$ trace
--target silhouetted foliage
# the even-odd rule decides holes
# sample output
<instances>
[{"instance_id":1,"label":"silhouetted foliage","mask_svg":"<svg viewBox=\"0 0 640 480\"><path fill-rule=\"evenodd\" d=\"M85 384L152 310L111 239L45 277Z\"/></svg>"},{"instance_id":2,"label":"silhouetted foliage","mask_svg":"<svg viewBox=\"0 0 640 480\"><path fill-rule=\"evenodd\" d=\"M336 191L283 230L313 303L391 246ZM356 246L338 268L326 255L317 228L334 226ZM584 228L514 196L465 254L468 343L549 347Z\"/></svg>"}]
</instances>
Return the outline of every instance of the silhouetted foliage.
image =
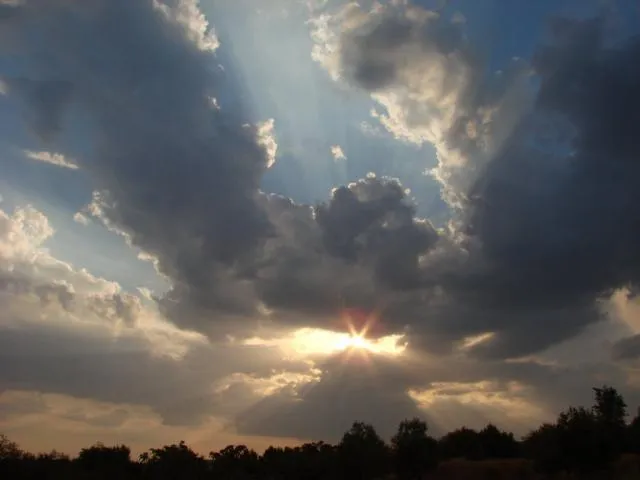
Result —
<instances>
[{"instance_id":1,"label":"silhouetted foliage","mask_svg":"<svg viewBox=\"0 0 640 480\"><path fill-rule=\"evenodd\" d=\"M605 385L602 388L593 388L595 400L593 410L599 424L599 428L603 436L605 437L604 441L610 450L609 454L615 457L624 451L626 447L626 428L627 406L622 396L613 388Z\"/></svg>"},{"instance_id":2,"label":"silhouetted foliage","mask_svg":"<svg viewBox=\"0 0 640 480\"><path fill-rule=\"evenodd\" d=\"M283 448L269 447L262 456L263 471L267 473L267 478L272 478L280 480L294 480L301 479L318 480L334 478L338 475L337 460L337 447L321 442L307 443L295 448L287 447Z\"/></svg>"},{"instance_id":3,"label":"silhouetted foliage","mask_svg":"<svg viewBox=\"0 0 640 480\"><path fill-rule=\"evenodd\" d=\"M254 478L260 474L260 468L259 457L256 452L243 445L230 445L218 452L211 452L210 457L212 464L213 477L222 479L239 480Z\"/></svg>"},{"instance_id":4,"label":"silhouetted foliage","mask_svg":"<svg viewBox=\"0 0 640 480\"><path fill-rule=\"evenodd\" d=\"M537 469L544 472L565 471L580 473L606 470L625 449L626 431L628 427L625 423L626 405L621 395L613 388L605 386L601 388L594 388L595 402L592 408L572 407L560 414L555 424L545 424L524 438L525 451L533 459Z\"/></svg>"},{"instance_id":5,"label":"silhouetted foliage","mask_svg":"<svg viewBox=\"0 0 640 480\"><path fill-rule=\"evenodd\" d=\"M82 471L91 474L91 478L101 478L108 479L116 477L121 478L133 477L133 470L130 456L131 452L128 446L122 445L110 447L98 442L97 444L88 448L83 448L79 453L76 462Z\"/></svg>"},{"instance_id":6,"label":"silhouetted foliage","mask_svg":"<svg viewBox=\"0 0 640 480\"><path fill-rule=\"evenodd\" d=\"M640 414L633 419L628 428L626 438L627 441L626 450L627 453L631 453L640 454Z\"/></svg>"},{"instance_id":7,"label":"silhouetted foliage","mask_svg":"<svg viewBox=\"0 0 640 480\"><path fill-rule=\"evenodd\" d=\"M518 457L520 448L518 442L512 433L499 430L496 426L489 424L478 433L481 451L481 455L483 459L506 459Z\"/></svg>"},{"instance_id":8,"label":"silhouetted foliage","mask_svg":"<svg viewBox=\"0 0 640 480\"><path fill-rule=\"evenodd\" d=\"M4 434L0 434L0 461L16 460L21 458L23 455L23 453L15 442L10 441Z\"/></svg>"},{"instance_id":9,"label":"silhouetted foliage","mask_svg":"<svg viewBox=\"0 0 640 480\"><path fill-rule=\"evenodd\" d=\"M393 436L391 440L394 462L394 466L398 479L403 480L418 480L423 477L424 473L434 469L437 465L438 461L437 450L437 441L427 434L428 428L427 424L419 419L415 418L411 420L405 420L400 423L397 433Z\"/></svg>"},{"instance_id":10,"label":"silhouetted foliage","mask_svg":"<svg viewBox=\"0 0 640 480\"><path fill-rule=\"evenodd\" d=\"M339 461L342 477L351 480L370 480L387 473L389 466L389 450L385 443L378 435L373 426L360 422L355 422L350 429L343 436L339 446Z\"/></svg>"},{"instance_id":11,"label":"silhouetted foliage","mask_svg":"<svg viewBox=\"0 0 640 480\"><path fill-rule=\"evenodd\" d=\"M208 477L209 470L207 461L188 447L184 441L159 448L153 448L148 452L143 453L140 457L139 462L143 468L143 478L167 480L179 480L184 478L197 479L203 479Z\"/></svg>"},{"instance_id":12,"label":"silhouetted foliage","mask_svg":"<svg viewBox=\"0 0 640 480\"><path fill-rule=\"evenodd\" d=\"M439 449L441 458L445 459L462 458L470 460L480 460L482 457L482 447L478 434L475 430L464 427L448 433L441 438L439 442Z\"/></svg>"},{"instance_id":13,"label":"silhouetted foliage","mask_svg":"<svg viewBox=\"0 0 640 480\"><path fill-rule=\"evenodd\" d=\"M230 445L205 457L193 451L184 441L150 450L140 455L137 461L132 460L130 449L126 445L107 446L101 443L82 449L74 460L56 451L35 455L24 451L14 442L0 433L0 480L100 480L104 479L141 480L331 480L415 480L460 478L515 479L569 478L627 479L640 477L640 414L627 425L627 406L622 396L612 387L594 388L594 403L591 408L571 407L560 413L555 422L542 425L530 433L519 443L511 433L502 431L491 424L478 431L466 427L453 431L436 440L428 435L428 425L418 418L403 420L388 444L379 436L372 425L356 421L336 446L321 442L306 443L296 447L270 447L261 455L244 445Z\"/></svg>"}]
</instances>

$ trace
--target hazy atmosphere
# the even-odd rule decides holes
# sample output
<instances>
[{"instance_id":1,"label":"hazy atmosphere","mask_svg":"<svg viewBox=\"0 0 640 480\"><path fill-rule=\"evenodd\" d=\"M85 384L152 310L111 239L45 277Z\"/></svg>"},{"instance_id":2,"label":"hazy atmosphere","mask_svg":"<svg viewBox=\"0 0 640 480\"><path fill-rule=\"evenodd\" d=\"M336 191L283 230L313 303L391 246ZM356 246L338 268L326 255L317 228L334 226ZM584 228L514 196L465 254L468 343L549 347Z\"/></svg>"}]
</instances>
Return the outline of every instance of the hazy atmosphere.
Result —
<instances>
[{"instance_id":1,"label":"hazy atmosphere","mask_svg":"<svg viewBox=\"0 0 640 480\"><path fill-rule=\"evenodd\" d=\"M93 442L126 443L134 452L183 439L202 453L238 442L262 452L268 445L294 445L313 440L337 441L354 421L368 422L387 439L404 418L424 418L435 437L460 427L481 428L490 422L519 436L556 417L565 406L586 403L593 385L615 384L634 415L640 404L640 168L640 8L635 0L377 0L0 0L0 431L32 452L56 449L73 454Z\"/></svg>"}]
</instances>

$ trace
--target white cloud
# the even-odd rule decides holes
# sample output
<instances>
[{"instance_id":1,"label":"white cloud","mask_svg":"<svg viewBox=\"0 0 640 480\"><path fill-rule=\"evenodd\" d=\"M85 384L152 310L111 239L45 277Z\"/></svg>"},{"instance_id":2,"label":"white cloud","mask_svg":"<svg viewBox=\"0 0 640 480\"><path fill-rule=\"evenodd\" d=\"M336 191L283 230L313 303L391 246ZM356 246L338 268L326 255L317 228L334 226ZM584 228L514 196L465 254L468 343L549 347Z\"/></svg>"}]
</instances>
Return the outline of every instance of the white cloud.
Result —
<instances>
[{"instance_id":1,"label":"white cloud","mask_svg":"<svg viewBox=\"0 0 640 480\"><path fill-rule=\"evenodd\" d=\"M398 139L416 144L431 143L436 149L439 164L431 172L443 187L443 197L452 205L458 205L482 168L512 130L527 107L527 71L516 67L495 80L502 90L494 102L486 103L489 89L482 80L484 65L454 26L446 27L438 14L418 7L375 5L369 12L356 4L349 4L330 15L325 13L311 22L311 36L314 42L312 57L325 68L334 80L383 82L383 84L363 85L371 90L371 97L379 105L371 114L383 127ZM399 42L383 41L377 43L360 41L362 35L385 35L386 29L374 30L385 21L393 28L402 29L406 37ZM372 68L369 80L357 77L364 74L358 68ZM468 139L462 143L460 131L461 127ZM374 77L383 74L393 76L393 82L388 78Z\"/></svg>"},{"instance_id":2,"label":"white cloud","mask_svg":"<svg viewBox=\"0 0 640 480\"><path fill-rule=\"evenodd\" d=\"M66 168L74 170L79 168L73 160L66 158L63 154L44 151L35 151L25 150L24 153L27 158L45 163L51 164L59 167Z\"/></svg>"},{"instance_id":3,"label":"white cloud","mask_svg":"<svg viewBox=\"0 0 640 480\"><path fill-rule=\"evenodd\" d=\"M155 8L164 13L168 21L175 22L183 26L190 40L194 42L201 50L215 52L220 45L220 43L214 31L210 26L206 17L199 9L199 0L174 0L171 6L158 0L153 0Z\"/></svg>"},{"instance_id":4,"label":"white cloud","mask_svg":"<svg viewBox=\"0 0 640 480\"><path fill-rule=\"evenodd\" d=\"M298 384L309 378L311 366L301 361L286 360L281 350L270 346L247 346L222 343L214 345L198 333L182 330L167 322L160 313L149 290L139 289L140 296L123 291L119 284L92 275L54 257L45 244L56 233L47 217L33 207L27 206L10 213L0 210L0 362L12 364L12 377L8 379L0 375L3 391L0 395L0 428L24 434L31 419L45 422L45 417L69 436L77 428L93 430L98 427L109 435L129 424L138 427L148 421L157 426L167 425L208 424L218 416L217 430L221 430L221 422L253 402L292 383ZM166 391L166 383L172 385L171 391ZM33 449L33 441L25 446Z\"/></svg>"},{"instance_id":5,"label":"white cloud","mask_svg":"<svg viewBox=\"0 0 640 480\"><path fill-rule=\"evenodd\" d=\"M80 212L76 212L73 217L73 220L78 223L85 226L89 225L90 221L89 219L84 213Z\"/></svg>"},{"instance_id":6,"label":"white cloud","mask_svg":"<svg viewBox=\"0 0 640 480\"><path fill-rule=\"evenodd\" d=\"M335 161L346 160L346 156L343 151L340 145L333 145L331 148L331 153Z\"/></svg>"},{"instance_id":7,"label":"white cloud","mask_svg":"<svg viewBox=\"0 0 640 480\"><path fill-rule=\"evenodd\" d=\"M55 232L45 215L31 206L16 209L11 215L0 209L0 297L7 307L0 317L0 327L11 325L41 325L42 321L65 326L87 324L114 328L113 333L121 332L122 328L133 329L130 333L140 334L152 343L157 340L157 347L161 350L166 347L171 354L177 353L186 343L179 338L187 339L198 337L187 332L183 333L163 320L153 305L143 305L139 297L124 291L118 283L94 276L85 269L76 269L70 264L55 258L44 245ZM174 330L175 347L171 342L165 334Z\"/></svg>"},{"instance_id":8,"label":"white cloud","mask_svg":"<svg viewBox=\"0 0 640 480\"><path fill-rule=\"evenodd\" d=\"M275 164L278 146L274 134L274 119L272 118L258 124L257 126L258 144L264 147L267 153L268 161L267 168L271 167Z\"/></svg>"}]
</instances>

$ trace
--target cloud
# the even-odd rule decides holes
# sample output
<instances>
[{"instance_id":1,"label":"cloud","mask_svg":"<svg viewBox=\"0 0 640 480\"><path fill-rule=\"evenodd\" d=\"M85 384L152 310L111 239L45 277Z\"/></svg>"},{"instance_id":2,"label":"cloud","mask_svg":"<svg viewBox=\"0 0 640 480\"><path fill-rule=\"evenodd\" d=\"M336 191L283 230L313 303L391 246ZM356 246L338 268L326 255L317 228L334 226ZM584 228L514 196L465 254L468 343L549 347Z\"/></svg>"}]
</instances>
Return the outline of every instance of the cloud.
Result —
<instances>
[{"instance_id":1,"label":"cloud","mask_svg":"<svg viewBox=\"0 0 640 480\"><path fill-rule=\"evenodd\" d=\"M565 366L532 359L515 362L479 361L458 355L422 354L398 357L364 357L362 352L343 352L318 364L321 374L316 381L283 389L259 401L236 416L237 432L249 435L280 435L337 441L354 420L371 422L386 439L392 435L402 419L416 416L426 419L434 436L439 436L462 426L481 428L490 422L523 436L534 426L552 419L568 405L582 405L592 386L607 382L617 384L631 405L640 400L639 391L631 385L625 371L611 364L585 363L574 366Z\"/></svg>"},{"instance_id":2,"label":"cloud","mask_svg":"<svg viewBox=\"0 0 640 480\"><path fill-rule=\"evenodd\" d=\"M31 207L24 207L10 215L0 210L0 360L13 368L0 373L0 390L62 395L112 404L104 414L68 413L64 418L85 424L116 428L125 418L121 408L148 408L166 425L196 425L215 417L223 419L261 398L269 388L305 381L309 366L303 359L285 359L280 348L237 344L227 341L211 343L197 333L180 330L162 318L155 305L121 289L117 283L104 280L53 257L44 245L55 233L45 215ZM32 405L25 411L10 410L13 415L35 414L39 409ZM292 377L282 378L283 371Z\"/></svg>"},{"instance_id":3,"label":"cloud","mask_svg":"<svg viewBox=\"0 0 640 480\"><path fill-rule=\"evenodd\" d=\"M340 145L333 145L331 148L331 153L335 161L346 160L346 156L343 151Z\"/></svg>"},{"instance_id":4,"label":"cloud","mask_svg":"<svg viewBox=\"0 0 640 480\"><path fill-rule=\"evenodd\" d=\"M4 94L14 95L24 103L24 113L26 121L33 132L44 141L51 141L53 137L62 130L63 115L70 102L73 88L71 82L66 81L49 79L45 80L20 77L9 77L5 76L2 80ZM16 21L20 21L20 15Z\"/></svg>"},{"instance_id":5,"label":"cloud","mask_svg":"<svg viewBox=\"0 0 640 480\"><path fill-rule=\"evenodd\" d=\"M78 156L78 166L88 173L98 191L88 210L154 260L160 273L169 279L173 288L158 301L163 312L177 323L212 335L249 333L257 319L270 312L284 323L308 322L299 313L318 317L309 321L323 323L346 305L371 307L377 297L390 290L418 284L418 257L434 246L438 236L429 222L413 218L415 208L399 183L390 179L369 179L336 189L331 200L317 209L259 192L260 178L276 154L272 120L255 127L242 122L242 111L217 110L208 99L220 95L240 97L224 82L224 72L210 68L215 60L210 49L197 39L207 34L197 9L185 8L194 2L132 2L94 0L80 5L59 0L44 3L30 0L19 17L14 40L31 60L47 56L47 65L36 65L39 77L35 85L51 81L47 75L68 86L73 105L90 116L95 153ZM60 101L53 107L28 89L26 101L34 105L35 120L62 116ZM99 22L101 35L87 35L83 22L90 18ZM48 42L34 42L30 31L35 27ZM144 66L133 70L121 61L127 58ZM95 63L94 49L101 47L103 61ZM114 37L106 46L103 39Z\"/></svg>"},{"instance_id":6,"label":"cloud","mask_svg":"<svg viewBox=\"0 0 640 480\"><path fill-rule=\"evenodd\" d=\"M415 142L431 142L437 149L439 164L434 173L442 185L443 195L455 209L452 232L468 260L436 280L444 293L433 297L428 316L438 318L424 329L454 336L491 332L496 335L471 350L478 355L516 356L532 353L577 334L584 326L604 318L600 301L614 290L639 279L631 239L637 235L633 211L636 173L634 164L625 160L639 154L630 142L628 130L635 122L635 105L639 98L629 82L640 77L640 70L629 67L638 47L634 40L612 47L606 45L600 20L565 20L554 23L549 41L542 45L529 66L520 61L499 73L489 72L457 24L451 24L436 14L416 7L390 6L368 12L352 7L341 11L321 28L341 25L342 35L324 35L331 43L319 49L326 56L319 59L339 78L369 92L380 107L376 115L381 124L397 136ZM417 318L413 328L422 328ZM613 106L621 111L613 117Z\"/></svg>"},{"instance_id":7,"label":"cloud","mask_svg":"<svg viewBox=\"0 0 640 480\"><path fill-rule=\"evenodd\" d=\"M79 168L74 161L66 158L63 154L57 153L53 153L44 151L38 152L27 150L25 150L24 153L26 157L32 160L38 161L51 164L60 167L74 170Z\"/></svg>"},{"instance_id":8,"label":"cloud","mask_svg":"<svg viewBox=\"0 0 640 480\"><path fill-rule=\"evenodd\" d=\"M619 360L632 360L637 359L640 355L640 334L637 334L630 337L621 340L614 345L613 350L613 355L614 359Z\"/></svg>"},{"instance_id":9,"label":"cloud","mask_svg":"<svg viewBox=\"0 0 640 480\"><path fill-rule=\"evenodd\" d=\"M137 322L142 310L139 299L122 291L119 285L96 277L83 270L76 270L70 265L51 256L43 245L55 232L43 214L32 207L18 208L11 216L0 209L0 293L10 309L16 316L21 307L29 309L38 306L32 305L31 298L37 298L44 313L50 307L75 315L83 315L87 320L96 319L116 325L121 322L125 325L132 325Z\"/></svg>"},{"instance_id":10,"label":"cloud","mask_svg":"<svg viewBox=\"0 0 640 480\"><path fill-rule=\"evenodd\" d=\"M211 68L217 44L195 2L190 0L163 2L148 0L140 2L94 0L80 4L59 0L48 2L30 0L16 19L13 42L19 45L28 61L24 77L11 81L21 88L19 97L24 98L32 127L43 136L56 135L64 107L70 101L92 118L95 153L91 159L78 158L78 166L87 172L101 193L101 213L111 226L127 234L132 242L157 260L159 269L174 281L169 303L176 301L211 310L225 310L226 305L215 305L209 293L228 274L227 269L253 250L269 232L269 226L257 201L260 176L270 162L269 154L258 139L269 130L269 125L259 128L245 124L240 113L237 118L225 117L207 100L223 82L224 73ZM85 25L90 20L98 22L88 35ZM48 42L35 42L34 28ZM47 64L32 64L41 55L48 59ZM101 52L101 62L96 62L96 50ZM129 61L141 66L132 71ZM29 78L37 70L39 79Z\"/></svg>"},{"instance_id":11,"label":"cloud","mask_svg":"<svg viewBox=\"0 0 640 480\"><path fill-rule=\"evenodd\" d=\"M518 61L494 78L486 78L481 58L466 38L459 22L447 22L436 13L414 6L375 5L368 11L352 3L314 23L313 36L315 43L314 58L326 67L334 78L347 80L369 91L380 107L373 111L374 117L397 138L417 144L432 143L437 150L438 164L432 173L443 184L443 196L452 205L460 205L483 165L500 146L528 104L528 69Z\"/></svg>"},{"instance_id":12,"label":"cloud","mask_svg":"<svg viewBox=\"0 0 640 480\"><path fill-rule=\"evenodd\" d=\"M397 179L372 176L334 189L326 202L312 206L260 190L261 178L277 154L273 120L250 126L242 107L240 92L215 65L218 43L194 1L29 0L8 18L11 43L23 52L25 72L3 76L9 94L22 101L29 126L46 141L57 138L70 105L85 116L92 153L76 160L97 191L87 211L141 250L171 282L171 290L151 303L48 256L42 244L54 232L37 211L24 208L2 218L3 248L10 252L3 295L11 296L12 318L36 318L34 299L66 318L86 314L101 332L128 332L110 343L93 330L49 337L46 327L6 334L5 363L17 364L11 344L42 343L39 356L24 357L6 381L9 388L40 389L107 401L150 405L167 423L203 422L215 415L238 413L238 428L245 432L304 436L335 435L360 412L369 420L379 419L385 433L398 421L396 412L410 416L434 396L451 402L450 416L469 398L464 389L480 390L488 404L494 393L503 402L478 409L488 418L507 403L515 409L539 401L547 415L558 402L538 396L541 389L566 382L565 397L605 373L625 381L624 372L611 365L559 370L530 359L606 320L607 300L614 291L638 281L637 171L632 126L637 124L637 43L607 46L598 21L566 21L530 63L515 61L498 74L489 71L463 33L463 26L416 7L376 5L370 13L354 5L314 22L315 56L337 78L371 94L378 105L374 117L383 127L405 141L434 144L439 158L434 173L455 216L442 230L416 215L414 200ZM345 310L362 312L375 318L374 336L401 334L409 342L403 362L427 356L433 363L399 364L376 358L374 376L330 358L315 378L308 363L283 360L279 350L242 344L263 328L272 336L302 327L338 329ZM99 351L81 364L77 355L67 354L56 376L50 361L67 348L67 342ZM171 355L153 355L148 343L166 348L173 334L184 340ZM334 417L326 408L337 397L345 408ZM183 329L158 325L161 314ZM224 99L225 109L217 109L210 98ZM299 378L277 376L284 371L301 373ZM242 416L233 406L248 408Z\"/></svg>"},{"instance_id":13,"label":"cloud","mask_svg":"<svg viewBox=\"0 0 640 480\"><path fill-rule=\"evenodd\" d=\"M75 222L85 226L89 225L90 221L90 220L84 213L80 212L76 212L73 217L73 219Z\"/></svg>"},{"instance_id":14,"label":"cloud","mask_svg":"<svg viewBox=\"0 0 640 480\"><path fill-rule=\"evenodd\" d=\"M268 158L266 168L270 168L275 164L278 145L274 136L274 119L270 119L260 124L258 124L257 137L258 144L262 146L266 150Z\"/></svg>"}]
</instances>

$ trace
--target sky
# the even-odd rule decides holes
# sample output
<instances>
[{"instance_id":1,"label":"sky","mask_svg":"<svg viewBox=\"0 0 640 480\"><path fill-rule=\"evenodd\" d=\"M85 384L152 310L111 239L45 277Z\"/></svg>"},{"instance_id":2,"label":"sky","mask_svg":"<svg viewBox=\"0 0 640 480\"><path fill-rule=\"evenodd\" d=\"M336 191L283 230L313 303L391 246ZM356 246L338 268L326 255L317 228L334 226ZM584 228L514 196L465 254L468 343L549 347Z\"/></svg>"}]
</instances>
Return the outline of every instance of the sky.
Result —
<instances>
[{"instance_id":1,"label":"sky","mask_svg":"<svg viewBox=\"0 0 640 480\"><path fill-rule=\"evenodd\" d=\"M0 431L29 450L74 452L95 442L126 443L136 452L182 440L204 453L238 442L256 449L314 440L337 441L355 420L369 422L387 439L403 418L425 418L435 436L465 425L477 429L491 422L520 436L570 405L590 403L591 387L612 384L624 395L633 413L640 404L640 255L635 241L640 237L640 145L636 140L640 119L639 10L634 1L422 0L259 0L0 0Z\"/></svg>"}]
</instances>

